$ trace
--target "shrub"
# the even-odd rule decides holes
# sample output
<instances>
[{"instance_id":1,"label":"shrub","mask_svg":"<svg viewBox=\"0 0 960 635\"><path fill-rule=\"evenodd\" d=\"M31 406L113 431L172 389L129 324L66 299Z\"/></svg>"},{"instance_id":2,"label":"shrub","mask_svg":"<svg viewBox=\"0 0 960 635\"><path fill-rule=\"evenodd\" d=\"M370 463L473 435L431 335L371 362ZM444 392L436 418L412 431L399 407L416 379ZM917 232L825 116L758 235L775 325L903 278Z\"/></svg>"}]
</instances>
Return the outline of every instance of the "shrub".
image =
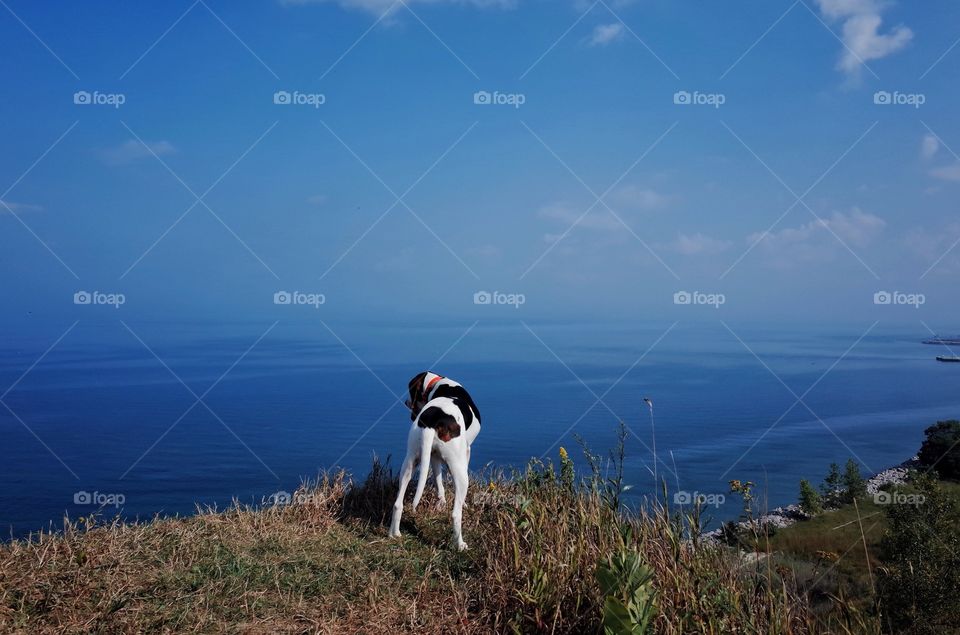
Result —
<instances>
[{"instance_id":1,"label":"shrub","mask_svg":"<svg viewBox=\"0 0 960 635\"><path fill-rule=\"evenodd\" d=\"M891 504L886 509L889 526L881 543L881 558L883 565L879 572L878 592L883 621L890 632L917 635L953 632L960 622L960 538L956 530L960 514L957 503L946 494L931 474L924 474L915 481L917 492L924 497L919 504Z\"/></svg>"},{"instance_id":2,"label":"shrub","mask_svg":"<svg viewBox=\"0 0 960 635\"><path fill-rule=\"evenodd\" d=\"M849 459L846 464L841 482L843 487L842 501L850 504L853 500L865 497L867 493L866 482L860 473L859 467L856 461Z\"/></svg>"},{"instance_id":3,"label":"shrub","mask_svg":"<svg viewBox=\"0 0 960 635\"><path fill-rule=\"evenodd\" d=\"M801 510L805 513L812 516L820 513L824 510L821 496L806 479L801 479L799 484L800 488L799 503Z\"/></svg>"},{"instance_id":4,"label":"shrub","mask_svg":"<svg viewBox=\"0 0 960 635\"><path fill-rule=\"evenodd\" d=\"M823 502L828 506L836 505L842 495L843 489L839 465L836 463L831 463L828 473L820 487Z\"/></svg>"},{"instance_id":5,"label":"shrub","mask_svg":"<svg viewBox=\"0 0 960 635\"><path fill-rule=\"evenodd\" d=\"M820 502L823 507L836 507L840 505L852 503L854 499L859 499L867 496L866 481L862 476L857 461L850 459L846 462L842 474L838 463L831 463L828 473L820 487ZM801 484L801 496L804 488Z\"/></svg>"},{"instance_id":6,"label":"shrub","mask_svg":"<svg viewBox=\"0 0 960 635\"><path fill-rule=\"evenodd\" d=\"M925 439L919 452L919 459L922 464L930 468L934 468L942 477L952 479L960 479L960 421L954 420L948 420L938 422L925 430Z\"/></svg>"}]
</instances>

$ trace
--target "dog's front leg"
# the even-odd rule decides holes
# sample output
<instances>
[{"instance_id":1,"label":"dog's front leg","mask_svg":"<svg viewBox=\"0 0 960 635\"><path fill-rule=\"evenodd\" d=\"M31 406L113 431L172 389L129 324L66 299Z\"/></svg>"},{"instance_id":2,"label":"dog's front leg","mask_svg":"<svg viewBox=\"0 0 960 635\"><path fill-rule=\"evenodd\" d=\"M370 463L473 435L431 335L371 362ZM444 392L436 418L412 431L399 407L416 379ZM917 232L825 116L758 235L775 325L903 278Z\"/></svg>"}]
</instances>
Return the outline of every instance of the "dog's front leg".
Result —
<instances>
[{"instance_id":1,"label":"dog's front leg","mask_svg":"<svg viewBox=\"0 0 960 635\"><path fill-rule=\"evenodd\" d=\"M405 491L412 477L413 467L413 457L409 454L405 459L402 466L399 484L399 491L394 506L391 525L389 533L389 537L398 537L400 534L400 523L403 507Z\"/></svg>"},{"instance_id":2,"label":"dog's front leg","mask_svg":"<svg viewBox=\"0 0 960 635\"><path fill-rule=\"evenodd\" d=\"M467 549L468 545L464 542L462 534L462 512L467 492L469 480L467 466L463 459L458 457L460 460L448 460L448 467L454 480L455 490L455 494L452 515L454 537L456 544L458 550L462 551Z\"/></svg>"},{"instance_id":3,"label":"dog's front leg","mask_svg":"<svg viewBox=\"0 0 960 635\"><path fill-rule=\"evenodd\" d=\"M436 481L438 499L437 504L437 509L443 509L445 506L445 491L443 481L442 467L443 463L439 458L433 457L431 459L431 468L434 473Z\"/></svg>"}]
</instances>

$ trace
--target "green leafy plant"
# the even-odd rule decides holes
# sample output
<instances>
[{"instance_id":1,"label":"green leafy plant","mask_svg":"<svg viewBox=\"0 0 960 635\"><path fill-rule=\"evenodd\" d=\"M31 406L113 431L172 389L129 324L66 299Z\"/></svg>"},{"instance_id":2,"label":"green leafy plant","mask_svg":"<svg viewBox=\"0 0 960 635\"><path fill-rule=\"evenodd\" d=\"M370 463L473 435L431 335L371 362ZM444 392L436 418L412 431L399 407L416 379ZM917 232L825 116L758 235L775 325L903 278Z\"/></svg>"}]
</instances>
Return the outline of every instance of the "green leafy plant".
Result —
<instances>
[{"instance_id":1,"label":"green leafy plant","mask_svg":"<svg viewBox=\"0 0 960 635\"><path fill-rule=\"evenodd\" d=\"M625 449L625 442L627 434L626 425L621 421L618 428L617 439L617 446L610 452L608 466L613 468L613 476L607 476L609 470L604 468L601 457L592 453L582 438L577 437L591 472L590 485L591 489L614 511L620 511L623 494L633 487L624 483Z\"/></svg>"},{"instance_id":2,"label":"green leafy plant","mask_svg":"<svg viewBox=\"0 0 960 635\"><path fill-rule=\"evenodd\" d=\"M603 607L603 627L605 635L644 635L651 632L652 622L656 614L655 601L656 593L653 587L654 571L644 564L640 554L632 549L621 549L601 560L598 565L596 576L605 597Z\"/></svg>"}]
</instances>

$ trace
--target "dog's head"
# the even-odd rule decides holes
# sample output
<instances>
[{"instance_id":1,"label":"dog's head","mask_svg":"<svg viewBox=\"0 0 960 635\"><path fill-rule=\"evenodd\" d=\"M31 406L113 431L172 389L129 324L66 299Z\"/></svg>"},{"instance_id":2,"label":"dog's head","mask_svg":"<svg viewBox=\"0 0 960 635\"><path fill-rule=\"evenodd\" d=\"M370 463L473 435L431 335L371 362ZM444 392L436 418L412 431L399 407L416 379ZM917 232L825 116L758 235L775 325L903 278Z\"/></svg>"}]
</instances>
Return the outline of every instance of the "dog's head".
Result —
<instances>
[{"instance_id":1,"label":"dog's head","mask_svg":"<svg viewBox=\"0 0 960 635\"><path fill-rule=\"evenodd\" d=\"M408 385L409 398L404 402L411 412L411 420L414 421L427 402L427 397L428 393L427 386L435 379L441 377L435 373L428 371L423 371L412 378Z\"/></svg>"}]
</instances>

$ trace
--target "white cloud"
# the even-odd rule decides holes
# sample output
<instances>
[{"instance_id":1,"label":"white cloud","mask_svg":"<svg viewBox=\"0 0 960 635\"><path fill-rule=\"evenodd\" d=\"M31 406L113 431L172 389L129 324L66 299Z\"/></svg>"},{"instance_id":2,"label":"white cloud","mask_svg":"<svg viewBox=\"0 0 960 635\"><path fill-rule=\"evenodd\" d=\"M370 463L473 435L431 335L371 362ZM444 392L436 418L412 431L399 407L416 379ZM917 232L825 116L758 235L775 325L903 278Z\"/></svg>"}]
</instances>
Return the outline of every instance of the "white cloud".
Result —
<instances>
[{"instance_id":1,"label":"white cloud","mask_svg":"<svg viewBox=\"0 0 960 635\"><path fill-rule=\"evenodd\" d=\"M16 214L24 212L40 211L42 207L38 205L17 203L10 201L0 199L0 214L8 213L12 212Z\"/></svg>"},{"instance_id":2,"label":"white cloud","mask_svg":"<svg viewBox=\"0 0 960 635\"><path fill-rule=\"evenodd\" d=\"M541 218L554 222L561 233L548 233L543 236L545 242L551 243L556 241L565 231L580 228L602 233L619 235L630 232L616 216L622 217L627 224L632 224L632 219L624 212L648 212L663 208L671 199L653 190L633 185L627 185L610 192L604 200L605 205L598 202L584 215L590 204L580 208L561 201L540 207L537 214ZM568 234L564 242L571 239ZM608 207L614 211L612 214Z\"/></svg>"},{"instance_id":3,"label":"white cloud","mask_svg":"<svg viewBox=\"0 0 960 635\"><path fill-rule=\"evenodd\" d=\"M404 6L395 0L280 0L280 4L287 6L295 6L326 3L335 3L345 9L354 9L366 11L375 15L380 16L388 12L392 14L400 10ZM405 4L412 6L416 4L427 5L453 4L458 5L469 5L480 8L509 8L515 6L515 0L405 0Z\"/></svg>"},{"instance_id":4,"label":"white cloud","mask_svg":"<svg viewBox=\"0 0 960 635\"><path fill-rule=\"evenodd\" d=\"M877 216L867 213L855 207L850 214L835 212L830 219L823 219L822 224L850 245L862 247L867 245L871 242L882 232L886 225L885 221Z\"/></svg>"},{"instance_id":5,"label":"white cloud","mask_svg":"<svg viewBox=\"0 0 960 635\"><path fill-rule=\"evenodd\" d=\"M652 210L662 208L670 199L666 196L648 188L644 188L633 185L628 185L618 189L613 192L605 199L611 207L618 207L631 208L643 210Z\"/></svg>"},{"instance_id":6,"label":"white cloud","mask_svg":"<svg viewBox=\"0 0 960 635\"><path fill-rule=\"evenodd\" d=\"M680 233L676 240L664 246L668 250L687 256L700 255L707 255L719 253L729 248L733 244L729 241L716 239L698 232L698 233L691 235Z\"/></svg>"},{"instance_id":7,"label":"white cloud","mask_svg":"<svg viewBox=\"0 0 960 635\"><path fill-rule=\"evenodd\" d=\"M619 22L613 22L615 23L597 25L593 30L591 35L587 42L588 46L605 46L610 44L623 38L625 34L625 29L623 24Z\"/></svg>"},{"instance_id":8,"label":"white cloud","mask_svg":"<svg viewBox=\"0 0 960 635\"><path fill-rule=\"evenodd\" d=\"M949 181L960 181L960 161L953 164L933 169L930 174L939 179Z\"/></svg>"},{"instance_id":9,"label":"white cloud","mask_svg":"<svg viewBox=\"0 0 960 635\"><path fill-rule=\"evenodd\" d=\"M100 150L100 155L105 162L110 165L122 165L131 163L148 157L168 155L176 151L172 144L166 141L148 142L143 143L133 138L121 144Z\"/></svg>"},{"instance_id":10,"label":"white cloud","mask_svg":"<svg viewBox=\"0 0 960 635\"><path fill-rule=\"evenodd\" d=\"M913 32L905 26L901 25L896 26L887 33L881 33L882 13L891 3L881 0L817 0L820 10L827 19L834 21L842 21L842 39L845 46L837 64L837 69L849 74L858 74L863 63L888 56L904 48L913 39Z\"/></svg>"},{"instance_id":11,"label":"white cloud","mask_svg":"<svg viewBox=\"0 0 960 635\"><path fill-rule=\"evenodd\" d=\"M573 5L575 11L582 13L592 8L597 4L595 0L574 0ZM628 7L640 1L641 0L606 0L606 4L615 9Z\"/></svg>"},{"instance_id":12,"label":"white cloud","mask_svg":"<svg viewBox=\"0 0 960 635\"><path fill-rule=\"evenodd\" d=\"M939 141L935 135L927 133L922 139L921 142L920 156L924 159L930 159L934 157L938 151L940 146Z\"/></svg>"},{"instance_id":13,"label":"white cloud","mask_svg":"<svg viewBox=\"0 0 960 635\"><path fill-rule=\"evenodd\" d=\"M816 219L800 226L767 233L757 232L747 237L747 242L751 245L756 242L757 246L780 262L817 261L827 259L841 246L839 239L851 249L865 247L881 234L887 223L877 216L864 212L858 208L853 208L849 214L836 212L829 218Z\"/></svg>"},{"instance_id":14,"label":"white cloud","mask_svg":"<svg viewBox=\"0 0 960 635\"><path fill-rule=\"evenodd\" d=\"M563 226L564 231L575 223L577 227L602 231L615 231L624 230L623 225L601 205L597 205L581 219L586 209L578 209L563 203L556 203L542 207L537 214L542 218L557 222L557 224Z\"/></svg>"},{"instance_id":15,"label":"white cloud","mask_svg":"<svg viewBox=\"0 0 960 635\"><path fill-rule=\"evenodd\" d=\"M817 0L821 10L825 17L832 19L838 19L853 15L873 12L877 10L880 3L876 0Z\"/></svg>"}]
</instances>

